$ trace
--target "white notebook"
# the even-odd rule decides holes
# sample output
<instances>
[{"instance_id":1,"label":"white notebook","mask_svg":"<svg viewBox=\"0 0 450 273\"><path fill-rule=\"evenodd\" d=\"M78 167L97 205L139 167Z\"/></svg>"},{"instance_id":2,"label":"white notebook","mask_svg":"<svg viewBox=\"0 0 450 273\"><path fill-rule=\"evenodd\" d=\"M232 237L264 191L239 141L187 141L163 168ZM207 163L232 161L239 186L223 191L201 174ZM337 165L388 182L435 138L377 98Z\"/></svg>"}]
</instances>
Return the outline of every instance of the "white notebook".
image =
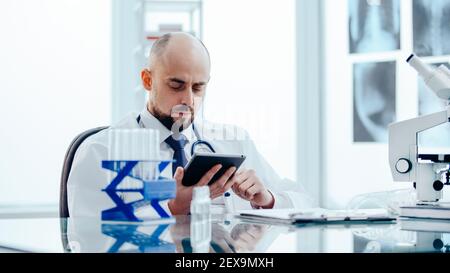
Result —
<instances>
[{"instance_id":1,"label":"white notebook","mask_svg":"<svg viewBox=\"0 0 450 273\"><path fill-rule=\"evenodd\" d=\"M379 221L391 221L396 219L391 217L385 209L375 209L353 210L331 210L320 208L316 208L314 209L297 210L291 209L255 210L246 210L238 212L237 217L243 219L275 224L301 224L318 223L316 224L325 223L329 224L332 223L340 223L364 221L372 222Z\"/></svg>"},{"instance_id":2,"label":"white notebook","mask_svg":"<svg viewBox=\"0 0 450 273\"><path fill-rule=\"evenodd\" d=\"M450 204L446 203L441 203L443 204L422 205L410 206L400 207L400 216L404 217L417 218L437 219L441 219L450 220Z\"/></svg>"},{"instance_id":3,"label":"white notebook","mask_svg":"<svg viewBox=\"0 0 450 273\"><path fill-rule=\"evenodd\" d=\"M399 222L402 230L412 231L416 231L421 232L419 231L428 232L433 232L450 233L450 221L447 220L431 219L405 218L401 218Z\"/></svg>"}]
</instances>

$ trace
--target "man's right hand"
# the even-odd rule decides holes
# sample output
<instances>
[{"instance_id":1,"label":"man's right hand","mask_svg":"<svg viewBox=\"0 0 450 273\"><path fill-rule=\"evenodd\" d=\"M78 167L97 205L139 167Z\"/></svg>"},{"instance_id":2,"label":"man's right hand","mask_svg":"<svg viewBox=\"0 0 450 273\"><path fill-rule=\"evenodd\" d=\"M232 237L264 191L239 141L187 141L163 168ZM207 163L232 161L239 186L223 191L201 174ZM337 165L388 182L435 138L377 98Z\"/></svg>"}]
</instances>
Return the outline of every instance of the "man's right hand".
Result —
<instances>
[{"instance_id":1,"label":"man's right hand","mask_svg":"<svg viewBox=\"0 0 450 273\"><path fill-rule=\"evenodd\" d=\"M190 204L192 199L193 191L194 187L199 187L208 185L208 184L214 176L223 166L219 164L213 167L202 177L198 183L193 186L187 187L182 184L182 180L184 175L184 170L182 167L178 167L174 175L174 179L176 180L176 195L175 199L170 200L168 204L170 210L173 215L187 215L190 210ZM210 195L211 199L214 199L222 195L222 194L230 189L234 182L231 178L236 169L235 167L231 167L224 173L220 179L210 186Z\"/></svg>"}]
</instances>

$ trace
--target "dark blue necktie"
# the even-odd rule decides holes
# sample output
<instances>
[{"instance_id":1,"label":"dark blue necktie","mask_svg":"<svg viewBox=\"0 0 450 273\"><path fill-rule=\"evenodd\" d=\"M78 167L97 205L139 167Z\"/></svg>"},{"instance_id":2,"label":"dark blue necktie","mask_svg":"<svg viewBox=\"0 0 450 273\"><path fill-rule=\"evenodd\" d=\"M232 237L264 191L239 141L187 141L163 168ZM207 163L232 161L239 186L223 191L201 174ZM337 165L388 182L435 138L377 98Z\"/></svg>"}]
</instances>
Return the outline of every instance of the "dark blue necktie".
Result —
<instances>
[{"instance_id":1,"label":"dark blue necktie","mask_svg":"<svg viewBox=\"0 0 450 273\"><path fill-rule=\"evenodd\" d=\"M172 165L172 170L173 174L174 174L177 168L180 167L185 167L187 163L187 159L184 150L184 148L188 141L186 137L182 134L180 134L175 139L172 135L165 140L166 143L174 150L174 154L173 158L175 161Z\"/></svg>"}]
</instances>

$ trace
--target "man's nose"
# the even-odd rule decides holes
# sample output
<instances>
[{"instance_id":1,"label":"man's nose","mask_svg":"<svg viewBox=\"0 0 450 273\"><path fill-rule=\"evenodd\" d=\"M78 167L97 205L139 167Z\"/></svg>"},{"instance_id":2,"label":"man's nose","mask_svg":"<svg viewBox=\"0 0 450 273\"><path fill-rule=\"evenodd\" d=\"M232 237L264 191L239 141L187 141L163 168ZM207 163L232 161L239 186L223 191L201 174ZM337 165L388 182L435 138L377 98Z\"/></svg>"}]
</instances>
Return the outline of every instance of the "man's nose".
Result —
<instances>
[{"instance_id":1,"label":"man's nose","mask_svg":"<svg viewBox=\"0 0 450 273\"><path fill-rule=\"evenodd\" d=\"M183 92L183 95L181 99L181 104L186 104L184 105L192 106L193 104L193 93L192 88L187 88L185 92Z\"/></svg>"}]
</instances>

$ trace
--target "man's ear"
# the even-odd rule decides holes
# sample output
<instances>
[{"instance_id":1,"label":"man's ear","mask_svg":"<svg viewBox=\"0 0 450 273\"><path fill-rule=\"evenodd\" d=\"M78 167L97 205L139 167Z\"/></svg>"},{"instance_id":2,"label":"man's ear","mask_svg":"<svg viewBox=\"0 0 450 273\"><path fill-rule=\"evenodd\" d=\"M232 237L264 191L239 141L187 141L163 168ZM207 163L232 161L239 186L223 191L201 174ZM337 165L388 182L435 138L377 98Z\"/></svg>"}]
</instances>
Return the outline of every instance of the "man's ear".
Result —
<instances>
[{"instance_id":1,"label":"man's ear","mask_svg":"<svg viewBox=\"0 0 450 273\"><path fill-rule=\"evenodd\" d=\"M152 73L148 69L144 69L143 71L142 69L141 75L142 83L145 89L149 91L151 91L153 82Z\"/></svg>"}]
</instances>

